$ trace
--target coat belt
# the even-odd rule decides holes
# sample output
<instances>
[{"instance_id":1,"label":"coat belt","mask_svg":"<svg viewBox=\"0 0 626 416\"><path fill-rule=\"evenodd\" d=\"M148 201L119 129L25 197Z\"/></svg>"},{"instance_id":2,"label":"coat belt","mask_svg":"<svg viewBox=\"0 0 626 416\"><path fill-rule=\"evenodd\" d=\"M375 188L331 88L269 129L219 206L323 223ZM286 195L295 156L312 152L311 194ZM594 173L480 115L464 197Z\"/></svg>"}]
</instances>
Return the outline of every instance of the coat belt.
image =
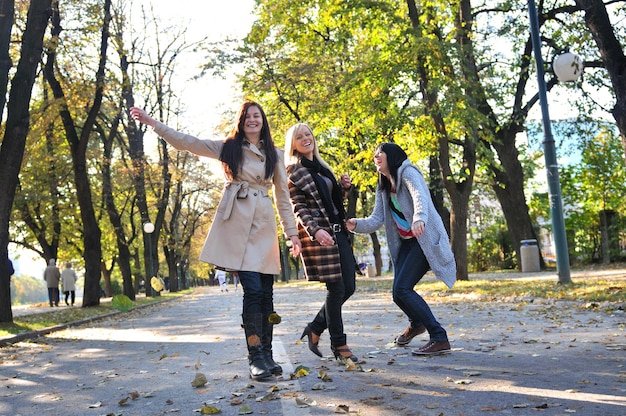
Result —
<instances>
[{"instance_id":1,"label":"coat belt","mask_svg":"<svg viewBox=\"0 0 626 416\"><path fill-rule=\"evenodd\" d=\"M228 220L231 215L233 206L236 199L246 199L248 196L249 187L260 192L262 196L268 196L267 189L263 188L250 186L247 181L239 181L237 182L228 182L225 186L225 190L223 196L226 200L226 204L223 216L223 220Z\"/></svg>"}]
</instances>

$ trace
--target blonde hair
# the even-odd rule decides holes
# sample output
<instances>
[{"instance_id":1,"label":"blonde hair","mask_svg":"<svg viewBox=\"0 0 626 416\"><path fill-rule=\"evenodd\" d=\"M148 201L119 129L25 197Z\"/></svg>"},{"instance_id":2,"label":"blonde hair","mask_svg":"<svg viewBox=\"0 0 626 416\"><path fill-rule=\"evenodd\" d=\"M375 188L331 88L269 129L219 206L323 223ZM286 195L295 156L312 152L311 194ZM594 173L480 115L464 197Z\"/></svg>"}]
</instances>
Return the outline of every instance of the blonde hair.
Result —
<instances>
[{"instance_id":1,"label":"blonde hair","mask_svg":"<svg viewBox=\"0 0 626 416\"><path fill-rule=\"evenodd\" d=\"M284 160L286 166L299 163L299 154L295 147L296 138L304 129L308 129L312 133L314 146L313 153L314 158L316 158L322 166L332 172L330 166L322 159L318 149L317 140L310 126L305 123L297 123L289 128L285 135Z\"/></svg>"}]
</instances>

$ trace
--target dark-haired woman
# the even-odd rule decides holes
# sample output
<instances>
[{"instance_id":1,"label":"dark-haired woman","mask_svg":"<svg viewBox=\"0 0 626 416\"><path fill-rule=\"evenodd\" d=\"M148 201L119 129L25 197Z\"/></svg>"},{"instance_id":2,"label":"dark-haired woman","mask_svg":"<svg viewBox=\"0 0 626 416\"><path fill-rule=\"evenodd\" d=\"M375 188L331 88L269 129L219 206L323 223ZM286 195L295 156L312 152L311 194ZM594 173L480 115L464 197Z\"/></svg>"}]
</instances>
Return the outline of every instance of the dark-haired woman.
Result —
<instances>
[{"instance_id":1,"label":"dark-haired woman","mask_svg":"<svg viewBox=\"0 0 626 416\"><path fill-rule=\"evenodd\" d=\"M450 344L445 330L437 321L425 300L413 289L429 269L450 288L456 282L456 264L443 223L433 204L428 187L420 170L409 161L403 149L395 143L383 143L375 149L374 160L379 176L374 208L369 218L349 219L346 223L348 230L359 233L372 233L384 224L389 249L394 267L394 279L392 289L393 300L408 317L409 325L396 340L397 345L407 345L416 336L428 330L430 341L413 351L413 355L427 355L444 353L450 351Z\"/></svg>"},{"instance_id":2,"label":"dark-haired woman","mask_svg":"<svg viewBox=\"0 0 626 416\"><path fill-rule=\"evenodd\" d=\"M274 208L268 192L273 186L275 203L284 232L292 242L292 255L298 256L301 248L291 208L282 151L275 148L266 116L261 106L254 101L245 101L239 111L235 125L226 140L203 140L177 131L157 121L140 108L133 107L130 111L134 119L153 128L157 134L178 150L185 150L198 155L221 160L226 178L223 193L199 259L221 269L237 272L244 292L242 316L248 350L250 378L262 380L281 373L283 368L274 361L272 354L273 322L269 317L274 313L273 298L273 276L280 273L280 261Z\"/></svg>"},{"instance_id":3,"label":"dark-haired woman","mask_svg":"<svg viewBox=\"0 0 626 416\"><path fill-rule=\"evenodd\" d=\"M298 228L302 249L301 255L307 279L311 281L319 281L326 284L327 292L326 300L314 318L305 328L301 338L307 337L309 349L318 356L323 356L318 347L320 336L327 328L330 334L331 348L336 359L344 358L359 362L348 346L342 318L342 306L355 290L355 260L344 224L346 216L343 204L344 192L352 186L348 174L343 174L338 182L328 165L320 156L316 141L311 129L307 124L297 123L286 132L285 147L285 159L289 180L289 190Z\"/></svg>"}]
</instances>

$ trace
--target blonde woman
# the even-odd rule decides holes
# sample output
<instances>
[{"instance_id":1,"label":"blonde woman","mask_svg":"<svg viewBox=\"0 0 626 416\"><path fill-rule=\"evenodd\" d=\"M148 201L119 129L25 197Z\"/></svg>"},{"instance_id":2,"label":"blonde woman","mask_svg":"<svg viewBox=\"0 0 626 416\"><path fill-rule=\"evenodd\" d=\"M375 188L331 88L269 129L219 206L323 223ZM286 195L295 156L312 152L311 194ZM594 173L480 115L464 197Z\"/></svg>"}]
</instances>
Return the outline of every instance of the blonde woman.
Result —
<instances>
[{"instance_id":1,"label":"blonde woman","mask_svg":"<svg viewBox=\"0 0 626 416\"><path fill-rule=\"evenodd\" d=\"M308 348L318 356L323 356L318 347L321 334L328 328L330 336L331 349L336 359L344 358L359 362L348 346L342 318L342 307L345 302L355 291L355 261L351 245L344 224L346 215L343 204L345 193L351 186L350 177L345 173L338 181L326 162L320 156L316 141L311 129L307 124L299 123L290 128L286 134L285 147L285 159L289 181L289 190L294 211L297 220L298 232L302 246L301 257L308 280L325 283L327 290L326 300L314 318L305 328L301 338L308 337Z\"/></svg>"}]
</instances>

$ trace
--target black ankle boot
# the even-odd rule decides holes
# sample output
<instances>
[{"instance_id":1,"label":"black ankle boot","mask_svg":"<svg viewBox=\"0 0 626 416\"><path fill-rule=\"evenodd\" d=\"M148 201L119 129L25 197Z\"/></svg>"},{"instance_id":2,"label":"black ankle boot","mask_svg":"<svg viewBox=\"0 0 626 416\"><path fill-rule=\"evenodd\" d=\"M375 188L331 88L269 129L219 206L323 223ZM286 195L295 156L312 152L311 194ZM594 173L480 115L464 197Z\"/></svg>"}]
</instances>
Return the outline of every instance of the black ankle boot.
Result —
<instances>
[{"instance_id":1,"label":"black ankle boot","mask_svg":"<svg viewBox=\"0 0 626 416\"><path fill-rule=\"evenodd\" d=\"M249 361L249 366L250 378L258 381L266 379L272 376L272 374L268 368L265 359L265 355L263 351L261 345L254 347L250 346L248 347L249 355L248 357Z\"/></svg>"}]
</instances>

